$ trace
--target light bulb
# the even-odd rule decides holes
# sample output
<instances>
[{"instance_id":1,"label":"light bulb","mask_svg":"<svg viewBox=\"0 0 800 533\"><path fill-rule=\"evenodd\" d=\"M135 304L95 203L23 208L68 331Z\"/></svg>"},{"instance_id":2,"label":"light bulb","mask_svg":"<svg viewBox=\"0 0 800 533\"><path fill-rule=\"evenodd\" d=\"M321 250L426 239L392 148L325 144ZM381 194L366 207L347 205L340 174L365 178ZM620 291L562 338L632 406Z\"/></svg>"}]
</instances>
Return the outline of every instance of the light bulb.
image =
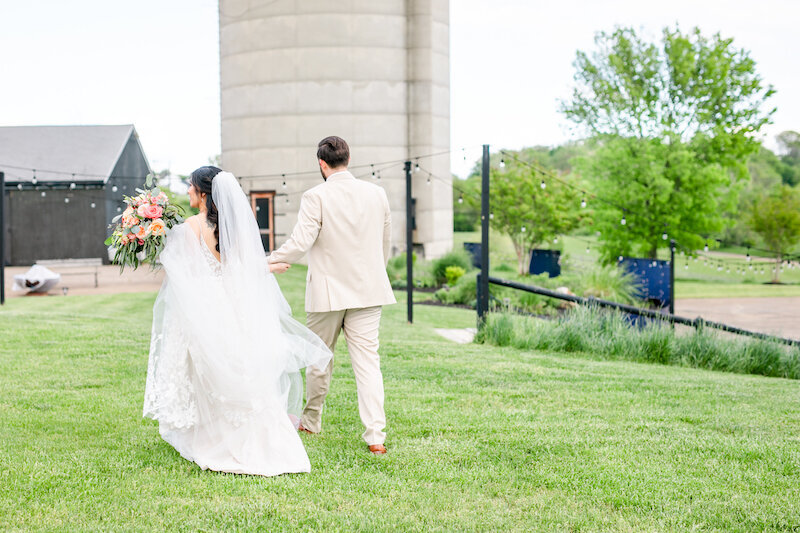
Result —
<instances>
[{"instance_id":1,"label":"light bulb","mask_svg":"<svg viewBox=\"0 0 800 533\"><path fill-rule=\"evenodd\" d=\"M76 183L72 182L70 185L70 189L73 190L76 188Z\"/></svg>"},{"instance_id":2,"label":"light bulb","mask_svg":"<svg viewBox=\"0 0 800 533\"><path fill-rule=\"evenodd\" d=\"M662 235L662 239L665 240L669 239L668 238L668 234L667 233L663 233Z\"/></svg>"},{"instance_id":3,"label":"light bulb","mask_svg":"<svg viewBox=\"0 0 800 533\"><path fill-rule=\"evenodd\" d=\"M46 197L46 192L44 191L41 192L41 197Z\"/></svg>"},{"instance_id":4,"label":"light bulb","mask_svg":"<svg viewBox=\"0 0 800 533\"><path fill-rule=\"evenodd\" d=\"M418 162L415 165L414 171L417 172L421 171L420 170L420 166Z\"/></svg>"},{"instance_id":5,"label":"light bulb","mask_svg":"<svg viewBox=\"0 0 800 533\"><path fill-rule=\"evenodd\" d=\"M524 232L522 233L526 232L526 227L524 226L521 227L521 232Z\"/></svg>"},{"instance_id":6,"label":"light bulb","mask_svg":"<svg viewBox=\"0 0 800 533\"><path fill-rule=\"evenodd\" d=\"M586 208L587 204L586 200L584 199L582 199L581 204L581 208Z\"/></svg>"},{"instance_id":7,"label":"light bulb","mask_svg":"<svg viewBox=\"0 0 800 533\"><path fill-rule=\"evenodd\" d=\"M708 252L709 250L709 248L708 244L705 244L704 249L705 252Z\"/></svg>"},{"instance_id":8,"label":"light bulb","mask_svg":"<svg viewBox=\"0 0 800 533\"><path fill-rule=\"evenodd\" d=\"M463 204L463 195L460 195L458 199L458 203L461 204Z\"/></svg>"},{"instance_id":9,"label":"light bulb","mask_svg":"<svg viewBox=\"0 0 800 533\"><path fill-rule=\"evenodd\" d=\"M112 192L116 192L118 191L118 187L115 185L113 186L112 187Z\"/></svg>"},{"instance_id":10,"label":"light bulb","mask_svg":"<svg viewBox=\"0 0 800 533\"><path fill-rule=\"evenodd\" d=\"M70 201L71 200L67 197L65 197L64 201L65 203L69 203Z\"/></svg>"},{"instance_id":11,"label":"light bulb","mask_svg":"<svg viewBox=\"0 0 800 533\"><path fill-rule=\"evenodd\" d=\"M546 187L546 185L544 181L542 180L540 184L541 189L545 189Z\"/></svg>"},{"instance_id":12,"label":"light bulb","mask_svg":"<svg viewBox=\"0 0 800 533\"><path fill-rule=\"evenodd\" d=\"M505 163L504 159L501 159L500 164L499 163L500 168L504 168L505 167Z\"/></svg>"},{"instance_id":13,"label":"light bulb","mask_svg":"<svg viewBox=\"0 0 800 533\"><path fill-rule=\"evenodd\" d=\"M627 221L626 223L626 218L623 216L621 220L621 225L626 225Z\"/></svg>"},{"instance_id":14,"label":"light bulb","mask_svg":"<svg viewBox=\"0 0 800 533\"><path fill-rule=\"evenodd\" d=\"M494 217L493 213L490 213L489 215L489 219L492 220Z\"/></svg>"}]
</instances>

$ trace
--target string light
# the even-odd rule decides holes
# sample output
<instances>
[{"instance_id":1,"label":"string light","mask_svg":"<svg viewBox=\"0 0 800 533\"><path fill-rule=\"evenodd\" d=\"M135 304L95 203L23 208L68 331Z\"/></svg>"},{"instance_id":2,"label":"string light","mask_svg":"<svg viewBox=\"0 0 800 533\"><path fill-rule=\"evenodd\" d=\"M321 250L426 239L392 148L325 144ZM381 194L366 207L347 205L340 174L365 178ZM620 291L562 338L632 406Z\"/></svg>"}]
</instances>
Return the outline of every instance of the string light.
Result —
<instances>
[{"instance_id":1,"label":"string light","mask_svg":"<svg viewBox=\"0 0 800 533\"><path fill-rule=\"evenodd\" d=\"M46 193L45 191L41 191L41 197L46 197Z\"/></svg>"},{"instance_id":2,"label":"string light","mask_svg":"<svg viewBox=\"0 0 800 533\"><path fill-rule=\"evenodd\" d=\"M461 204L463 204L464 199L463 198L463 194L460 194L458 199L458 203Z\"/></svg>"},{"instance_id":3,"label":"string light","mask_svg":"<svg viewBox=\"0 0 800 533\"><path fill-rule=\"evenodd\" d=\"M580 205L581 205L581 208L586 208L587 204L585 198L583 198Z\"/></svg>"},{"instance_id":4,"label":"string light","mask_svg":"<svg viewBox=\"0 0 800 533\"><path fill-rule=\"evenodd\" d=\"M94 202L93 201L90 205L90 206L92 209L96 208L96 203Z\"/></svg>"},{"instance_id":5,"label":"string light","mask_svg":"<svg viewBox=\"0 0 800 533\"><path fill-rule=\"evenodd\" d=\"M557 244L558 243L558 239L556 236L553 240L554 244Z\"/></svg>"},{"instance_id":6,"label":"string light","mask_svg":"<svg viewBox=\"0 0 800 533\"><path fill-rule=\"evenodd\" d=\"M417 158L414 170L414 172L419 172L420 170L419 160Z\"/></svg>"},{"instance_id":7,"label":"string light","mask_svg":"<svg viewBox=\"0 0 800 533\"><path fill-rule=\"evenodd\" d=\"M501 158L499 166L501 167L499 168L505 168L505 163L504 159Z\"/></svg>"},{"instance_id":8,"label":"string light","mask_svg":"<svg viewBox=\"0 0 800 533\"><path fill-rule=\"evenodd\" d=\"M69 190L74 190L76 187L76 183L72 182L69 187L71 189Z\"/></svg>"},{"instance_id":9,"label":"string light","mask_svg":"<svg viewBox=\"0 0 800 533\"><path fill-rule=\"evenodd\" d=\"M543 179L540 184L541 189L543 189L543 191L546 187L546 185Z\"/></svg>"},{"instance_id":10,"label":"string light","mask_svg":"<svg viewBox=\"0 0 800 533\"><path fill-rule=\"evenodd\" d=\"M589 254L590 252L590 248L587 244L586 251L586 253Z\"/></svg>"},{"instance_id":11,"label":"string light","mask_svg":"<svg viewBox=\"0 0 800 533\"><path fill-rule=\"evenodd\" d=\"M709 251L709 247L707 243L704 246L704 251L707 252Z\"/></svg>"},{"instance_id":12,"label":"string light","mask_svg":"<svg viewBox=\"0 0 800 533\"><path fill-rule=\"evenodd\" d=\"M427 175L426 183L427 185L431 185L431 174L432 173L428 172L428 177Z\"/></svg>"},{"instance_id":13,"label":"string light","mask_svg":"<svg viewBox=\"0 0 800 533\"><path fill-rule=\"evenodd\" d=\"M282 174L282 180L283 178L282 184L282 186L285 190L287 187L287 183L285 178L285 174Z\"/></svg>"},{"instance_id":14,"label":"string light","mask_svg":"<svg viewBox=\"0 0 800 533\"><path fill-rule=\"evenodd\" d=\"M494 216L493 212L490 212L489 217L490 221L491 220L495 217Z\"/></svg>"},{"instance_id":15,"label":"string light","mask_svg":"<svg viewBox=\"0 0 800 533\"><path fill-rule=\"evenodd\" d=\"M662 239L665 240L669 239L668 238L668 234L667 233L663 233L662 235Z\"/></svg>"},{"instance_id":16,"label":"string light","mask_svg":"<svg viewBox=\"0 0 800 533\"><path fill-rule=\"evenodd\" d=\"M116 192L118 191L118 187L115 185L113 186L112 187L112 192Z\"/></svg>"},{"instance_id":17,"label":"string light","mask_svg":"<svg viewBox=\"0 0 800 533\"><path fill-rule=\"evenodd\" d=\"M22 183L19 183L17 186L18 190L22 191L23 190L23 186Z\"/></svg>"},{"instance_id":18,"label":"string light","mask_svg":"<svg viewBox=\"0 0 800 533\"><path fill-rule=\"evenodd\" d=\"M522 233L526 232L526 227L524 226L521 227L521 232L524 232Z\"/></svg>"},{"instance_id":19,"label":"string light","mask_svg":"<svg viewBox=\"0 0 800 533\"><path fill-rule=\"evenodd\" d=\"M621 225L626 225L626 219L624 215L623 214L621 221L620 220Z\"/></svg>"},{"instance_id":20,"label":"string light","mask_svg":"<svg viewBox=\"0 0 800 533\"><path fill-rule=\"evenodd\" d=\"M372 177L375 178L376 176L376 174L374 168L374 164L372 164L370 165L372 173Z\"/></svg>"}]
</instances>

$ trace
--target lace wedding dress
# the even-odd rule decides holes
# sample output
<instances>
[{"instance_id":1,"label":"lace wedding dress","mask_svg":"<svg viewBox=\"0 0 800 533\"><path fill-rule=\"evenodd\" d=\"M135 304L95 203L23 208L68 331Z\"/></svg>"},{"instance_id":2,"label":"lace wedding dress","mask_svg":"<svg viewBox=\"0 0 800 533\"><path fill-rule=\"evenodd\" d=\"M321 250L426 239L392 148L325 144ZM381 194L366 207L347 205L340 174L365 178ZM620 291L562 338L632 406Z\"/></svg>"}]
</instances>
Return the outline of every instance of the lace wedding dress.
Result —
<instances>
[{"instance_id":1,"label":"lace wedding dress","mask_svg":"<svg viewBox=\"0 0 800 533\"><path fill-rule=\"evenodd\" d=\"M186 223L175 227L169 233L160 260L167 274L154 306L153 325L143 414L158 421L161 436L186 459L196 462L202 469L265 476L310 471L310 462L289 414L299 416L302 402L302 368L312 365L324 370L332 354L318 337L291 317L291 312L268 266L249 203L234 177L223 171L214 177L212 193L219 212L221 260L217 261L202 239Z\"/></svg>"}]
</instances>

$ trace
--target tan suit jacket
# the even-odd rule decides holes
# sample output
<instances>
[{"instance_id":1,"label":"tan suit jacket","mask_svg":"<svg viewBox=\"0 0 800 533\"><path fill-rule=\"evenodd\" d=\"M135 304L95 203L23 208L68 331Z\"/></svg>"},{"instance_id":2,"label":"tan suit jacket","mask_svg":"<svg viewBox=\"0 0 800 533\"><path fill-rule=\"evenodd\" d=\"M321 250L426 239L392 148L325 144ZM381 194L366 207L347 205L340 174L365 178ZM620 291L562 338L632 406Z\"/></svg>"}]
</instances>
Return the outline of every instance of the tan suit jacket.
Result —
<instances>
[{"instance_id":1,"label":"tan suit jacket","mask_svg":"<svg viewBox=\"0 0 800 533\"><path fill-rule=\"evenodd\" d=\"M303 193L297 222L289 239L269 256L270 263L280 262L295 263L308 253L308 269L305 308L306 312L325 312L385 305L396 302L386 271L390 251L391 215L388 199L384 190L376 185L357 179L347 170L329 176L327 181Z\"/></svg>"}]
</instances>

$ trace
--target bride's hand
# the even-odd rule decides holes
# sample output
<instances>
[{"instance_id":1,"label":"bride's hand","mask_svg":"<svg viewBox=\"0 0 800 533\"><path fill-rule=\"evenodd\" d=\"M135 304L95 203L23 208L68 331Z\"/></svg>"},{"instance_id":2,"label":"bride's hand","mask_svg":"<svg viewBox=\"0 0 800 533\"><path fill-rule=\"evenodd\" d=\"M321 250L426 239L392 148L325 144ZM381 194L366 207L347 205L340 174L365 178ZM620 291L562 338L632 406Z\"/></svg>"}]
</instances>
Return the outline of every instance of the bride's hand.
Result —
<instances>
[{"instance_id":1,"label":"bride's hand","mask_svg":"<svg viewBox=\"0 0 800 533\"><path fill-rule=\"evenodd\" d=\"M284 273L292 266L287 263L273 263L269 265L270 273L279 274Z\"/></svg>"}]
</instances>

